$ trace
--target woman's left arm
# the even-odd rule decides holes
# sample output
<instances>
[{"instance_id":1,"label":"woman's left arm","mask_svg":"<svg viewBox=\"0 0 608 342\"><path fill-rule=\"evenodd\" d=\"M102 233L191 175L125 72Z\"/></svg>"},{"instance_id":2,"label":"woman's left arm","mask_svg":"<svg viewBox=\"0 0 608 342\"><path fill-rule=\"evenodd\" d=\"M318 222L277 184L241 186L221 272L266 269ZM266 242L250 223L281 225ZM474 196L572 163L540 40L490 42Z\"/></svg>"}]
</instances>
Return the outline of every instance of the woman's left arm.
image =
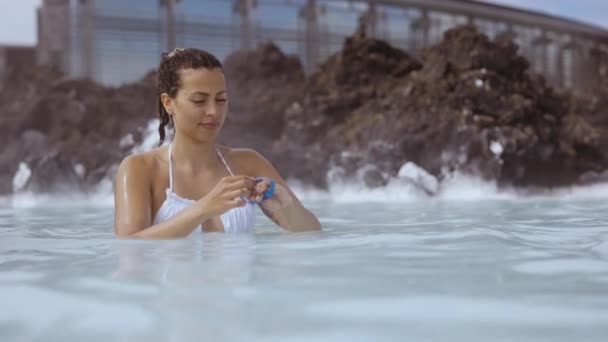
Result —
<instances>
[{"instance_id":1,"label":"woman's left arm","mask_svg":"<svg viewBox=\"0 0 608 342\"><path fill-rule=\"evenodd\" d=\"M305 208L271 163L260 154L252 150L247 150L248 167L252 175L272 178L275 182L275 187L274 196L262 201L259 205L265 215L278 225L287 230L292 231L309 231L322 229L320 223L314 214Z\"/></svg>"}]
</instances>

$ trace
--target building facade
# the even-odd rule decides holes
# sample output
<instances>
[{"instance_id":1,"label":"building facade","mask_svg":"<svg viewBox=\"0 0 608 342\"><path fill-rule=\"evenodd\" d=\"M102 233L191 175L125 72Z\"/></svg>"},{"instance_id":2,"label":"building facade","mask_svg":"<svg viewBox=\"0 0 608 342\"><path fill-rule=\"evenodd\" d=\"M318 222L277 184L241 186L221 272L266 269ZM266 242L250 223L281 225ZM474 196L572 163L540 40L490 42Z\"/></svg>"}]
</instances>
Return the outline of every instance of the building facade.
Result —
<instances>
[{"instance_id":1,"label":"building facade","mask_svg":"<svg viewBox=\"0 0 608 342\"><path fill-rule=\"evenodd\" d=\"M177 46L188 46L206 49L223 59L233 50L253 48L260 42L272 40L286 53L299 55L307 72L314 70L315 66L340 49L344 38L353 33L360 21L364 21L370 35L382 39L415 55L428 46L440 41L445 30L460 24L471 23L492 38L504 34L511 35L520 46L522 52L531 62L533 69L542 74L554 85L565 87L582 87L594 79L595 55L597 51L608 51L608 30L590 25L543 14L469 0L137 0L133 1L113 0L44 0L38 12L39 32L38 63L54 65L75 77L87 77L108 85L117 85L136 80L155 67L162 52Z\"/></svg>"}]
</instances>

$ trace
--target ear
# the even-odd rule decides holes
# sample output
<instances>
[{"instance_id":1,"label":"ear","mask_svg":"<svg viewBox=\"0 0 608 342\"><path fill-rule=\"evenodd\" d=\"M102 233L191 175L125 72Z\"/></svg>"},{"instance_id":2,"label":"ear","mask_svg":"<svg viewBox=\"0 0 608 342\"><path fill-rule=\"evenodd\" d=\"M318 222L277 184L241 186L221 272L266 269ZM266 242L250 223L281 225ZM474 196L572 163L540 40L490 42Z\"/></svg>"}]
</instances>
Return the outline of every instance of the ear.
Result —
<instances>
[{"instance_id":1,"label":"ear","mask_svg":"<svg viewBox=\"0 0 608 342\"><path fill-rule=\"evenodd\" d=\"M162 104L166 111L171 115L174 113L174 100L166 93L162 93L160 97L161 101Z\"/></svg>"}]
</instances>

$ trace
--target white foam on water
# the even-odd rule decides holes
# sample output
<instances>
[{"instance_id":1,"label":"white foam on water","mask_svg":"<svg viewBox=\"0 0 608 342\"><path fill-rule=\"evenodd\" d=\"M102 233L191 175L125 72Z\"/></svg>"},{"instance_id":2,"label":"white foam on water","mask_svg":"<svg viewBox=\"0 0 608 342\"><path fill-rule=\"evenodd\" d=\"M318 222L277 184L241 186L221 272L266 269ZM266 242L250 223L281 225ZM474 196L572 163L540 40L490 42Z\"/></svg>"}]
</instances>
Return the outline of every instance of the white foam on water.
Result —
<instances>
[{"instance_id":1,"label":"white foam on water","mask_svg":"<svg viewBox=\"0 0 608 342\"><path fill-rule=\"evenodd\" d=\"M18 191L22 189L27 183L31 175L31 170L28 165L24 162L20 162L18 169L15 174L12 181L13 191Z\"/></svg>"},{"instance_id":2,"label":"white foam on water","mask_svg":"<svg viewBox=\"0 0 608 342\"><path fill-rule=\"evenodd\" d=\"M320 200L330 200L336 202L383 202L431 200L462 201L495 200L512 200L537 198L556 198L568 200L608 198L608 183L602 183L590 185L565 187L540 191L525 190L509 188L499 188L496 183L474 176L457 173L444 180L440 186L438 193L434 196L429 196L412 185L407 183L401 182L397 179L391 179L386 186L372 189L366 188L362 182L355 182L330 184L327 191L304 186L297 182L293 183L293 190L301 199L309 201Z\"/></svg>"},{"instance_id":3,"label":"white foam on water","mask_svg":"<svg viewBox=\"0 0 608 342\"><path fill-rule=\"evenodd\" d=\"M159 119L151 119L148 123L143 133L143 138L142 142L138 145L134 146L130 153L138 153L145 152L157 147L159 140L158 131L159 123L160 123ZM168 140L167 138L163 144L164 145L168 144ZM169 132L165 129L166 137Z\"/></svg>"},{"instance_id":4,"label":"white foam on water","mask_svg":"<svg viewBox=\"0 0 608 342\"><path fill-rule=\"evenodd\" d=\"M479 177L461 174L456 172L445 179L437 186L427 186L431 183L428 178L433 176L424 174L419 169L414 177L405 177L398 176L390 179L385 186L374 188L367 188L360 177L350 180L332 180L327 189L321 189L304 184L296 180L288 180L288 184L300 199L307 201L327 201L351 203L362 202L405 202L427 200L468 201L505 199L540 198L587 199L608 198L608 183L580 186L566 187L549 190L536 191L507 188L499 188L495 182L484 180ZM34 207L41 204L66 205L88 203L103 206L113 206L113 180L108 178L101 181L93 192L86 194L78 193L55 195L37 195L26 192L18 192L12 196L0 197L0 205L9 205L15 207ZM141 144L134 146L130 153L138 153L148 151L156 147L158 143L158 136L157 131L159 120L154 119L149 121L143 133L144 138ZM15 174L14 183L18 186L29 177L27 165L20 165L20 170ZM499 156L502 151L502 146L496 141L491 147L493 152ZM422 189L432 190L435 194L431 196ZM408 170L414 167L420 168L413 164Z\"/></svg>"},{"instance_id":5,"label":"white foam on water","mask_svg":"<svg viewBox=\"0 0 608 342\"><path fill-rule=\"evenodd\" d=\"M500 188L493 182L484 180L478 177L456 173L442 182L436 195L430 196L413 185L396 178L390 180L386 186L371 189L366 187L362 182L355 180L330 184L327 190L307 185L295 180L288 180L288 184L300 199L307 202L316 201L328 201L340 203L387 202L406 202L426 200L465 201L492 200L511 200L541 198L556 198L567 200L608 198L608 183L567 187L534 192L507 188ZM0 198L0 204L6 204L18 208L27 208L45 204L62 205L78 205L86 201L87 205L112 206L114 201L112 180L106 179L99 184L96 191L90 194L37 195L25 192L15 194L9 197Z\"/></svg>"},{"instance_id":6,"label":"white foam on water","mask_svg":"<svg viewBox=\"0 0 608 342\"><path fill-rule=\"evenodd\" d=\"M113 205L113 196L112 192L108 193L108 190L104 189L91 194L77 193L49 194L35 194L31 192L21 192L0 199L0 204L6 205L15 208L31 208L43 205L48 206L48 205L61 207L62 206L76 206L86 204L87 206L98 205L104 207ZM107 188L104 181L103 188Z\"/></svg>"}]
</instances>

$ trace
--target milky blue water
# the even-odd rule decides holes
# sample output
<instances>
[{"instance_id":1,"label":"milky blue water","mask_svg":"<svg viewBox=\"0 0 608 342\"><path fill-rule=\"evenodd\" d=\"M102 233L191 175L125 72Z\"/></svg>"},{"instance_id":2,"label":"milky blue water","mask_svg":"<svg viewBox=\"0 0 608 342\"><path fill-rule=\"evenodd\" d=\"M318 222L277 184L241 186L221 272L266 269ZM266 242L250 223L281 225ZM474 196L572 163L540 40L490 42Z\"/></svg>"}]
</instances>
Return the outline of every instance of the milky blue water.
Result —
<instances>
[{"instance_id":1,"label":"milky blue water","mask_svg":"<svg viewBox=\"0 0 608 342\"><path fill-rule=\"evenodd\" d=\"M283 232L261 215L254 235L203 234L189 239L169 241L115 240L112 235L112 206L91 201L71 202L47 202L24 206L5 204L0 210L0 341L396 341L607 341L608 333L608 199L519 199L379 201L363 202L310 201L306 203L321 219L325 231L297 234Z\"/></svg>"}]
</instances>

